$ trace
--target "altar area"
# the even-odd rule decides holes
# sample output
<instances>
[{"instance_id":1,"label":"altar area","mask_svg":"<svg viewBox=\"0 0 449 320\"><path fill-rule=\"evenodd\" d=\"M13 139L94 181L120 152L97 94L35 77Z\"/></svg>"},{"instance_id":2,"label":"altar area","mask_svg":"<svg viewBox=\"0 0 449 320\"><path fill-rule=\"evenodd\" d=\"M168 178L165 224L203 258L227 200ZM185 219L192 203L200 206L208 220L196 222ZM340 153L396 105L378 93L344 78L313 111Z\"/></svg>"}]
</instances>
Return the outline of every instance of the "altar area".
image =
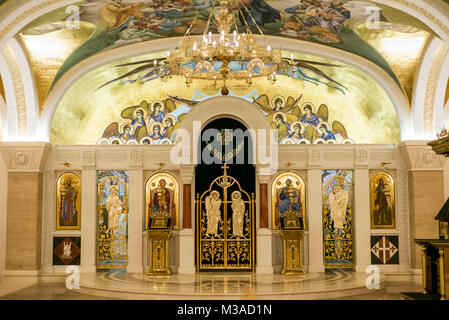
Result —
<instances>
[{"instance_id":1,"label":"altar area","mask_svg":"<svg viewBox=\"0 0 449 320\"><path fill-rule=\"evenodd\" d=\"M269 299L390 298L401 291L426 290L426 265L437 259L434 253L427 261L415 239L436 239L449 222L439 223L433 219L449 195L449 162L427 143L437 137L449 140L449 30L449 7L445 1L356 1L306 0L209 1L203 0L137 1L0 0L0 296L7 298L44 295L89 297L119 299ZM448 265L448 254L441 248L440 265ZM424 269L424 288L417 287Z\"/></svg>"}]
</instances>

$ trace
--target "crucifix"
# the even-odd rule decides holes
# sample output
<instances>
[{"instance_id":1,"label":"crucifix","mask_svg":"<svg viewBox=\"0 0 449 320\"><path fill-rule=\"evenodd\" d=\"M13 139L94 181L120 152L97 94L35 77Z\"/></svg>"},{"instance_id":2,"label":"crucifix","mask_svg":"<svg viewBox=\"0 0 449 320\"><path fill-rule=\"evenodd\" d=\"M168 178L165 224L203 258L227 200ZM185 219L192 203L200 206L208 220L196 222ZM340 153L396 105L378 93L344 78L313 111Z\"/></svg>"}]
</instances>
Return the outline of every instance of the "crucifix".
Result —
<instances>
[{"instance_id":1,"label":"crucifix","mask_svg":"<svg viewBox=\"0 0 449 320\"><path fill-rule=\"evenodd\" d=\"M160 260L160 255L162 251L163 253L163 250L159 244L155 250L157 253L157 259L159 263Z\"/></svg>"},{"instance_id":2,"label":"crucifix","mask_svg":"<svg viewBox=\"0 0 449 320\"><path fill-rule=\"evenodd\" d=\"M290 250L292 255L291 257L292 261L295 261L295 253L297 250L295 244L294 246L294 241L291 241L291 247L289 248L289 252Z\"/></svg>"}]
</instances>

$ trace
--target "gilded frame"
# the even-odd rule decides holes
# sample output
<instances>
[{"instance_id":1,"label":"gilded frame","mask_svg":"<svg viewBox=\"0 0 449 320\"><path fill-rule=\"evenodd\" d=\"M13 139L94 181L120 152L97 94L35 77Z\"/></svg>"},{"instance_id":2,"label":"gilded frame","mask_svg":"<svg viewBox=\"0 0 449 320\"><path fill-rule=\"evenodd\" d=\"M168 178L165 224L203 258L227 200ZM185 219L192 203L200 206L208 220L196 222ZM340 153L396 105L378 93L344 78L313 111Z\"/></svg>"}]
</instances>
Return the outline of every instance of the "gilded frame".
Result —
<instances>
[{"instance_id":1,"label":"gilded frame","mask_svg":"<svg viewBox=\"0 0 449 320\"><path fill-rule=\"evenodd\" d=\"M272 208L271 212L272 220L272 230L280 230L280 222L277 218L279 217L278 209L276 207L276 201L278 190L281 187L285 185L285 181L288 179L292 180L293 185L300 187L301 197L300 195L301 205L301 211L304 229L305 230L307 229L306 222L306 193L307 191L304 180L300 174L290 171L285 171L287 172L282 172L275 177L272 182L272 198L271 196Z\"/></svg>"},{"instance_id":2,"label":"gilded frame","mask_svg":"<svg viewBox=\"0 0 449 320\"><path fill-rule=\"evenodd\" d=\"M370 192L370 217L371 229L396 229L396 214L395 205L396 201L395 196L395 185L393 176L389 172L383 171L377 171L371 175L369 184ZM379 219L378 214L376 214L376 198L377 200L376 189L380 186L378 185L381 178L388 188L387 193L387 202L389 206L391 217L386 223L378 223Z\"/></svg>"},{"instance_id":3,"label":"gilded frame","mask_svg":"<svg viewBox=\"0 0 449 320\"><path fill-rule=\"evenodd\" d=\"M81 230L81 187L82 189L81 179L77 173L71 171L69 172L64 172L59 175L56 182L56 230ZM75 203L74 208L76 216L75 217L75 224L69 225L65 225L61 219L63 215L62 210L62 192L66 192L67 188L65 185L69 180L72 185L71 186L74 192L74 201Z\"/></svg>"},{"instance_id":4,"label":"gilded frame","mask_svg":"<svg viewBox=\"0 0 449 320\"><path fill-rule=\"evenodd\" d=\"M177 179L173 174L166 172L159 172L150 176L147 180L145 184L145 230L149 229L148 228L150 209L149 211L149 206L151 199L151 191L158 186L160 180L165 178L166 182L166 188L170 189L173 193L173 197L175 217L175 223L171 229L178 230L180 225L179 216L179 183Z\"/></svg>"}]
</instances>

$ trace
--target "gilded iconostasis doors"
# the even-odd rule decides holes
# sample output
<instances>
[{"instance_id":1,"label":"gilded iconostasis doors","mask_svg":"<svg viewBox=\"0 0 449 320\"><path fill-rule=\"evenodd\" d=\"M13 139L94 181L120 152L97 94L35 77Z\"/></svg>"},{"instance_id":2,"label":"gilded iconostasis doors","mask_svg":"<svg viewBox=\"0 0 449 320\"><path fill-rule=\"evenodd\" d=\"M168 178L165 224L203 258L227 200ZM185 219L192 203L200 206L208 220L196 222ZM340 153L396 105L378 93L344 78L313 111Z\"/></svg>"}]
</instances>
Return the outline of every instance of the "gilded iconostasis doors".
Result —
<instances>
[{"instance_id":1,"label":"gilded iconostasis doors","mask_svg":"<svg viewBox=\"0 0 449 320\"><path fill-rule=\"evenodd\" d=\"M255 169L251 162L251 140L249 136L240 140L239 131L243 132L247 129L238 121L224 118L216 120L207 125L203 131L201 145L201 163L195 168L196 210L196 256L197 270L254 270L255 260Z\"/></svg>"}]
</instances>

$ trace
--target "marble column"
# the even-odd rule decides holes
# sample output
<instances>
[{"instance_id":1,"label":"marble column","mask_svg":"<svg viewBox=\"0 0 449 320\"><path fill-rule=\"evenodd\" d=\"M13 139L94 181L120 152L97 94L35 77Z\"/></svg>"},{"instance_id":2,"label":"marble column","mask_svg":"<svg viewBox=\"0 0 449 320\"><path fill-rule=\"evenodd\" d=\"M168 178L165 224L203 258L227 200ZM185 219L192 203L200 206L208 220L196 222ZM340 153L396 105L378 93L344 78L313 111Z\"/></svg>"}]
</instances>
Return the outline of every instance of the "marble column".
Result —
<instances>
[{"instance_id":1,"label":"marble column","mask_svg":"<svg viewBox=\"0 0 449 320\"><path fill-rule=\"evenodd\" d=\"M407 141L399 143L399 148L406 161L408 172L410 232L411 260L411 267L418 272L421 268L421 252L419 246L414 243L414 239L421 238L438 239L439 234L438 229L438 222L434 219L444 203L444 167L447 159L433 152L430 146L428 146L426 141Z\"/></svg>"},{"instance_id":2,"label":"marble column","mask_svg":"<svg viewBox=\"0 0 449 320\"><path fill-rule=\"evenodd\" d=\"M142 167L131 167L129 173L129 203L128 226L128 260L127 273L143 273L143 254L144 206L144 180Z\"/></svg>"},{"instance_id":3,"label":"marble column","mask_svg":"<svg viewBox=\"0 0 449 320\"><path fill-rule=\"evenodd\" d=\"M323 253L323 237L322 214L322 195L321 168L308 169L307 203L307 211L308 223L309 239L308 243L309 247L308 251L309 255L309 259L308 272L324 272Z\"/></svg>"},{"instance_id":4,"label":"marble column","mask_svg":"<svg viewBox=\"0 0 449 320\"><path fill-rule=\"evenodd\" d=\"M1 155L8 169L7 184L7 193L6 234L5 275L38 275L41 267L42 225L43 169L43 165L51 148L50 144L42 143L5 143L0 146Z\"/></svg>"},{"instance_id":5,"label":"marble column","mask_svg":"<svg viewBox=\"0 0 449 320\"><path fill-rule=\"evenodd\" d=\"M182 229L180 226L179 237L179 263L178 274L195 274L195 234L193 226L194 224L194 196L194 188L193 184L194 166L183 166L180 171L183 189L182 192L182 198L180 202L183 204L180 214L182 218Z\"/></svg>"},{"instance_id":6,"label":"marble column","mask_svg":"<svg viewBox=\"0 0 449 320\"><path fill-rule=\"evenodd\" d=\"M256 200L258 205L256 205L256 223L259 222L256 226L256 274L273 274L272 244L272 231L270 228L270 215L269 210L270 197L268 193L268 190L271 183L271 176L267 175L260 175L260 168L257 168L257 177Z\"/></svg>"},{"instance_id":7,"label":"marble column","mask_svg":"<svg viewBox=\"0 0 449 320\"><path fill-rule=\"evenodd\" d=\"M81 257L80 261L81 265L80 269L82 273L96 272L96 255L97 241L96 234L98 221L97 220L97 172L94 164L92 165L83 165L82 168L81 179L82 183L81 198L82 199L81 206Z\"/></svg>"},{"instance_id":8,"label":"marble column","mask_svg":"<svg viewBox=\"0 0 449 320\"><path fill-rule=\"evenodd\" d=\"M353 243L354 248L353 248L355 267L355 272L365 272L366 268L371 264L370 247L370 213L369 190L369 171L367 166L356 166L354 173L354 202L353 225L354 234Z\"/></svg>"}]
</instances>

